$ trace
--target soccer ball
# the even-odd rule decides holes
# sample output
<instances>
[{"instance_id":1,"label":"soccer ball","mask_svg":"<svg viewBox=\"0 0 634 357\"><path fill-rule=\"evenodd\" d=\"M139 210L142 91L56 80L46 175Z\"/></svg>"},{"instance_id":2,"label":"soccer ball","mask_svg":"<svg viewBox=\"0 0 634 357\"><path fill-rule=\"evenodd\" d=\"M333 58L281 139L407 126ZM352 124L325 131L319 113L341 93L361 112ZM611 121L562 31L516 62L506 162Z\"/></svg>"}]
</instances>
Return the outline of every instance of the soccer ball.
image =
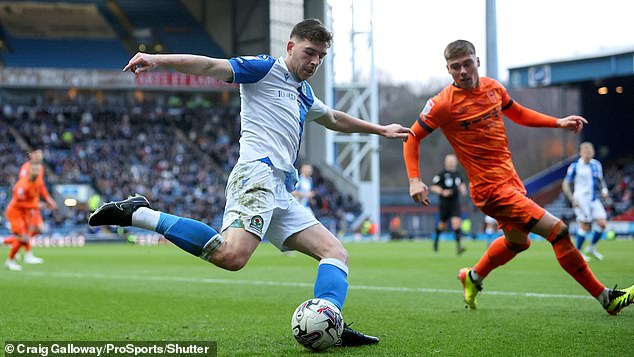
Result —
<instances>
[{"instance_id":1,"label":"soccer ball","mask_svg":"<svg viewBox=\"0 0 634 357\"><path fill-rule=\"evenodd\" d=\"M291 321L291 326L294 337L301 344L310 350L319 351L329 348L335 345L339 340L343 331L343 319L339 310L334 304L324 299L309 299L299 305L293 314Z\"/></svg>"}]
</instances>

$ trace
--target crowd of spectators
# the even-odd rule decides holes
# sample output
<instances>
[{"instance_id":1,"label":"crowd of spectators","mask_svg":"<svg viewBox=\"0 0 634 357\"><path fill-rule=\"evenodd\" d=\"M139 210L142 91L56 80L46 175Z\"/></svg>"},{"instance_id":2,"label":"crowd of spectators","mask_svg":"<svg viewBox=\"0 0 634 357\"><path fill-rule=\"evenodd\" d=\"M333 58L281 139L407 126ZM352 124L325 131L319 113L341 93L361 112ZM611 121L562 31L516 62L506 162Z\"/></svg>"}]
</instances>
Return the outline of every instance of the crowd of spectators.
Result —
<instances>
[{"instance_id":1,"label":"crowd of spectators","mask_svg":"<svg viewBox=\"0 0 634 357\"><path fill-rule=\"evenodd\" d=\"M632 179L634 176L634 157L629 156L616 160L610 164L605 169L604 176L609 189L610 194L605 205L608 216L610 218L623 214L634 206L634 182Z\"/></svg>"},{"instance_id":2,"label":"crowd of spectators","mask_svg":"<svg viewBox=\"0 0 634 357\"><path fill-rule=\"evenodd\" d=\"M325 178L322 174L318 167L314 168L312 177L314 196L310 201L310 207L317 218L330 230L342 234L349 233L354 230L353 223L362 213L362 207L360 202L356 200L350 195L346 195L335 188L333 182Z\"/></svg>"},{"instance_id":3,"label":"crowd of spectators","mask_svg":"<svg viewBox=\"0 0 634 357\"><path fill-rule=\"evenodd\" d=\"M216 227L220 226L225 202L224 189L230 170L238 159L240 130L239 107L234 105L201 106L192 108L185 105L159 106L153 104L122 106L111 105L89 106L73 104L18 106L5 105L0 122L2 151L0 161L1 186L9 189L15 180L20 165L27 160L27 155L7 128L12 127L29 147L43 149L47 170L47 183L52 184L89 184L98 191L103 201L121 199L138 192L147 196L155 209L197 219ZM351 216L360 214L360 204L338 192L330 181L318 175L315 186L314 213L332 229L340 229ZM53 225L85 225L87 210L78 208L45 213Z\"/></svg>"}]
</instances>

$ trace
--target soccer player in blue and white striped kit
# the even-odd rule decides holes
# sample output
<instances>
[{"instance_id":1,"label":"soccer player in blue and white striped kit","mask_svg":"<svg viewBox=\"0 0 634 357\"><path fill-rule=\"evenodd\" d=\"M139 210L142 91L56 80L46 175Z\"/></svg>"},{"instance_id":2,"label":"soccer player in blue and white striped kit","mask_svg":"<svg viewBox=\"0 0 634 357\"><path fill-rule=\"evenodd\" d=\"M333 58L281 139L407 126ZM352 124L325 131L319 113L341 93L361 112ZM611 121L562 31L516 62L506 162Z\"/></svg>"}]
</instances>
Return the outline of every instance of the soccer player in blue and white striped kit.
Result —
<instances>
[{"instance_id":1,"label":"soccer player in blue and white striped kit","mask_svg":"<svg viewBox=\"0 0 634 357\"><path fill-rule=\"evenodd\" d=\"M241 124L240 157L229 177L226 189L226 203L222 228L218 231L198 221L153 210L144 196L137 195L121 201L106 203L95 211L88 220L91 226L105 225L134 226L158 232L184 250L227 270L238 270L244 267L264 236L280 250L297 250L320 261L314 288L314 297L329 300L341 310L347 294L348 254L338 239L316 220L310 211L295 200L291 194L297 181L297 171L294 166L298 154L305 123L313 121L331 130L350 133L368 133L406 140L411 130L398 124L382 125L367 122L326 106L314 94L307 80L316 72L331 45L332 35L317 19L306 19L295 25L288 40L286 56L276 59L266 55L240 57L221 59L192 55L156 55L137 53L123 70L129 70L136 74L159 67L169 67L181 72L208 76L228 82L240 83L241 105ZM346 325L339 344L343 346L372 344L378 342L378 338L359 333Z\"/></svg>"},{"instance_id":2,"label":"soccer player in blue and white striped kit","mask_svg":"<svg viewBox=\"0 0 634 357\"><path fill-rule=\"evenodd\" d=\"M573 206L578 225L577 234L577 248L580 252L588 232L592 230L592 223L595 222L597 227L593 232L590 244L586 249L586 253L588 253L598 260L602 260L603 256L597 251L595 246L601 238L606 227L606 221L607 215L601 200L608 197L608 189L603 176L603 171L601 163L594 158L595 152L593 144L589 142L584 142L580 144L580 158L568 167L567 174L562 184L562 190ZM571 191L570 183L574 184L574 192ZM589 260L589 257L583 255L584 259Z\"/></svg>"}]
</instances>

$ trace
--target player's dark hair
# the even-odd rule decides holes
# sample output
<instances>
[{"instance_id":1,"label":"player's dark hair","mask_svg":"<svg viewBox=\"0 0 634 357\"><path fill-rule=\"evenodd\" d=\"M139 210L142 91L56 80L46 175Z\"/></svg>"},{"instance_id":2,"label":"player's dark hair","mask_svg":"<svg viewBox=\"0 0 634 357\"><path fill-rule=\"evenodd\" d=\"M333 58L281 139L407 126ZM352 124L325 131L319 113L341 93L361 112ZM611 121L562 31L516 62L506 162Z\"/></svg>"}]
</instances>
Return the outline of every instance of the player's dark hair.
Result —
<instances>
[{"instance_id":1,"label":"player's dark hair","mask_svg":"<svg viewBox=\"0 0 634 357\"><path fill-rule=\"evenodd\" d=\"M295 25L291 31L290 38L297 38L301 40L306 40L313 41L322 42L326 43L329 48L332 43L333 36L331 32L326 29L321 22L317 19L305 19Z\"/></svg>"},{"instance_id":2,"label":"player's dark hair","mask_svg":"<svg viewBox=\"0 0 634 357\"><path fill-rule=\"evenodd\" d=\"M444 56L446 60L454 59L454 58L466 55L475 55L476 51L474 46L471 42L464 40L457 40L448 44L444 52Z\"/></svg>"}]
</instances>

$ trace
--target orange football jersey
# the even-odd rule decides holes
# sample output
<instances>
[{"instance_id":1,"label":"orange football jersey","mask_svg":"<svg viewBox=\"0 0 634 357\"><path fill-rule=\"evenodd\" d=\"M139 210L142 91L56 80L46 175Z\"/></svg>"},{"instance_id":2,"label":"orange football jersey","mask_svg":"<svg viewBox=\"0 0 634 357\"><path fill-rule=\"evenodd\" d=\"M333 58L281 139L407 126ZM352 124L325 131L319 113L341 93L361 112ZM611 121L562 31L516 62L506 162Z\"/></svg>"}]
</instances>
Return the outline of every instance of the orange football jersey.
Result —
<instances>
[{"instance_id":1,"label":"orange football jersey","mask_svg":"<svg viewBox=\"0 0 634 357\"><path fill-rule=\"evenodd\" d=\"M450 85L445 88L437 95L428 101L420 115L418 123L421 127L430 132L437 128L441 129L453 148L460 162L464 166L472 186L483 184L500 182L516 174L512 161L501 111L513 103L504 87L495 80L481 76L479 88L467 90Z\"/></svg>"}]
</instances>

